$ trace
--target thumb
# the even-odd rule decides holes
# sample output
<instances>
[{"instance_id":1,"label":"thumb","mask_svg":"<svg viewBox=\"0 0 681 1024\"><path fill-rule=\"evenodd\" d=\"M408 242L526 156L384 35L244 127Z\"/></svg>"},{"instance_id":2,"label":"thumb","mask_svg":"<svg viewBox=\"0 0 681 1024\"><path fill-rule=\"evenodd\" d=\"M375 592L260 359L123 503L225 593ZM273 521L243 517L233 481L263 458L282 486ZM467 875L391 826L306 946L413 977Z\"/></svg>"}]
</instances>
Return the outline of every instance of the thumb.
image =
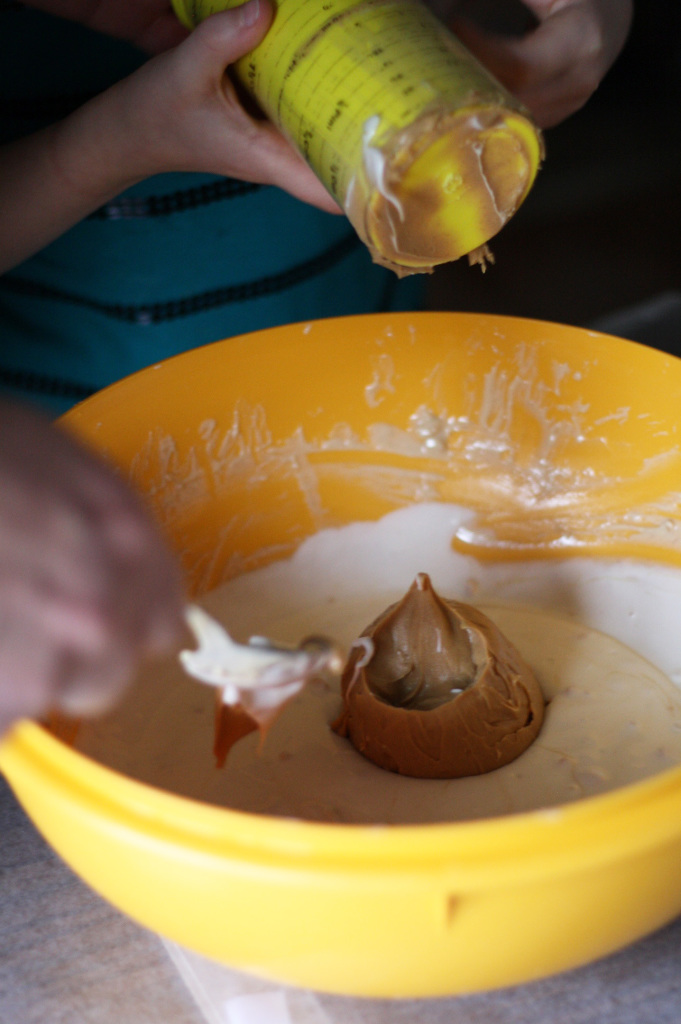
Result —
<instances>
[{"instance_id":1,"label":"thumb","mask_svg":"<svg viewBox=\"0 0 681 1024\"><path fill-rule=\"evenodd\" d=\"M252 50L262 40L270 26L274 12L269 0L249 0L236 7L224 10L212 15L200 23L187 40L184 47L191 48L191 55L197 62L197 66L202 67L204 75L207 71L221 77L225 68Z\"/></svg>"},{"instance_id":2,"label":"thumb","mask_svg":"<svg viewBox=\"0 0 681 1024\"><path fill-rule=\"evenodd\" d=\"M553 16L563 9L582 4L584 0L523 0L524 5L533 13L540 22L544 21L549 17Z\"/></svg>"}]
</instances>

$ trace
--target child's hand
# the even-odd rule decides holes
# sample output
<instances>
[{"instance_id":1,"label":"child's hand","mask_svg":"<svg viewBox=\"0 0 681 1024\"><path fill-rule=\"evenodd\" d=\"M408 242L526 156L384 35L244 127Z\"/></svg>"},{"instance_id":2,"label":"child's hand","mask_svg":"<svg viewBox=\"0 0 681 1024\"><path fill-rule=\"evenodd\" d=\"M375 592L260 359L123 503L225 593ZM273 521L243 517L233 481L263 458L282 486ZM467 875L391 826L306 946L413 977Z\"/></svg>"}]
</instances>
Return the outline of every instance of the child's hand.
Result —
<instances>
[{"instance_id":1,"label":"child's hand","mask_svg":"<svg viewBox=\"0 0 681 1024\"><path fill-rule=\"evenodd\" d=\"M279 186L293 195L328 212L339 213L340 209L297 151L269 121L246 112L226 68L255 47L265 35L273 15L270 0L251 0L243 5L209 17L179 45L150 59L136 72L107 89L62 120L0 148L0 273L21 263L94 210L135 183L156 174L173 171L212 173L257 183Z\"/></svg>"},{"instance_id":2,"label":"child's hand","mask_svg":"<svg viewBox=\"0 0 681 1024\"><path fill-rule=\"evenodd\" d=\"M54 708L77 714L103 710L128 681L143 656L168 649L182 637L184 603L179 570L140 503L117 476L93 455L33 411L5 402L0 403L0 734L17 717L41 715Z\"/></svg>"},{"instance_id":3,"label":"child's hand","mask_svg":"<svg viewBox=\"0 0 681 1024\"><path fill-rule=\"evenodd\" d=\"M89 103L64 124L60 154L66 162L77 149L73 145L73 129L86 136L78 116L88 118L89 136L99 148L99 156L93 148L92 159L99 159L101 177L107 165L125 169L131 181L168 171L192 171L217 174L263 184L277 185L298 198L331 212L340 212L337 205L295 149L269 121L244 110L227 68L259 43L269 27L274 12L268 0L250 0L242 6L213 15L199 25L181 45L151 59L142 68ZM70 171L74 176L79 173L72 160Z\"/></svg>"},{"instance_id":4,"label":"child's hand","mask_svg":"<svg viewBox=\"0 0 681 1024\"><path fill-rule=\"evenodd\" d=\"M586 103L622 49L630 27L633 11L633 0L523 0L526 7L535 14L539 24L534 30L521 37L495 35L481 30L472 20L475 16L475 3L470 0L430 0L436 13L452 15L446 19L465 45L530 109L540 127L550 127L565 119Z\"/></svg>"}]
</instances>

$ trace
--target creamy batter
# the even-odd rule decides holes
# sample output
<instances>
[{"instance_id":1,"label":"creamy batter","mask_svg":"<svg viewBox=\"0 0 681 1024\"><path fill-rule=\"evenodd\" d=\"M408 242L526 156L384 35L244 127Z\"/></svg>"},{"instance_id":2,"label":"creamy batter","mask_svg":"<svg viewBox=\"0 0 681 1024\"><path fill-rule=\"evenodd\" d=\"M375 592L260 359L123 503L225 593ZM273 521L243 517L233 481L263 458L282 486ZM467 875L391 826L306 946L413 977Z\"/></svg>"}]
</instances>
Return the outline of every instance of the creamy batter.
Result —
<instances>
[{"instance_id":1,"label":"creamy batter","mask_svg":"<svg viewBox=\"0 0 681 1024\"><path fill-rule=\"evenodd\" d=\"M214 691L186 677L177 663L167 662L145 672L115 711L99 720L82 724L76 746L97 760L138 779L181 794L236 809L317 820L369 823L416 823L471 819L557 805L624 785L681 762L681 641L672 622L681 603L681 572L662 565L594 559L482 565L453 551L450 540L466 519L467 511L451 505L424 504L402 509L375 523L359 523L311 536L292 558L235 579L205 597L202 604L240 640L256 633L290 644L313 632L330 635L346 647L389 604L401 597L417 571L428 571L441 594L477 604L506 634L535 672L549 705L539 738L515 761L483 776L449 780L409 779L377 768L328 727L341 707L336 684L312 683L286 707L262 744L254 734L236 744L224 769L216 770L212 756Z\"/></svg>"}]
</instances>

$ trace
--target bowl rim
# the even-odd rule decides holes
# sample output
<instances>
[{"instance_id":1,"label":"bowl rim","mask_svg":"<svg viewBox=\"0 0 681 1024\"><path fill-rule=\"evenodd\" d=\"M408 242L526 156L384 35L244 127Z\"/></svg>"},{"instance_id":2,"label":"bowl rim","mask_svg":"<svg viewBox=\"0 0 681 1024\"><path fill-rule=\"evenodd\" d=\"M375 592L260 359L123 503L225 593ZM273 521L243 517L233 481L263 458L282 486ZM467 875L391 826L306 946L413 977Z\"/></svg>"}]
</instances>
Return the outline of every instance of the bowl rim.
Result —
<instances>
[{"instance_id":1,"label":"bowl rim","mask_svg":"<svg viewBox=\"0 0 681 1024\"><path fill-rule=\"evenodd\" d=\"M425 310L411 311L400 310L389 312L373 312L306 319L257 329L212 340L185 351L179 352L123 376L81 400L58 417L57 422L67 424L78 419L80 410L85 410L92 404L98 405L122 388L136 387L138 382L180 361L190 363L210 349L226 345L252 344L254 339L266 339L274 334L299 338L301 333L305 336L316 329L324 331L346 323L371 325L382 324L389 330L393 323L408 326L411 320L419 324L427 322L498 327L525 324L566 335L575 334L638 350L661 365L681 363L681 357L640 342L587 326L566 323L545 318L502 313L449 310Z\"/></svg>"},{"instance_id":2,"label":"bowl rim","mask_svg":"<svg viewBox=\"0 0 681 1024\"><path fill-rule=\"evenodd\" d=\"M645 779L599 795L543 809L469 821L400 825L327 823L259 814L217 806L157 788L100 764L68 746L37 721L25 719L15 725L0 744L0 766L20 799L36 790L69 811L164 846L185 849L210 861L228 859L266 867L285 863L291 870L418 874L431 870L455 872L457 884L475 889L583 871L677 840L681 815L681 766L672 767Z\"/></svg>"}]
</instances>

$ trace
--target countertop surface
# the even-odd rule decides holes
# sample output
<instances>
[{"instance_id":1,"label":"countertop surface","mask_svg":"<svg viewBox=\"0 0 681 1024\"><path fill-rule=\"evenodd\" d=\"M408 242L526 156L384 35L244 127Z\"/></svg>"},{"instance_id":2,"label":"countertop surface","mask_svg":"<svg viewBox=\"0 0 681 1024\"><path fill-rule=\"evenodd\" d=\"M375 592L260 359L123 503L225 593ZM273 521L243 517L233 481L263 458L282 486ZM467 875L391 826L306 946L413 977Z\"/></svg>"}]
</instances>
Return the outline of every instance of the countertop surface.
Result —
<instances>
[{"instance_id":1,"label":"countertop surface","mask_svg":"<svg viewBox=\"0 0 681 1024\"><path fill-rule=\"evenodd\" d=\"M16 802L6 783L0 776L0 1024L223 1024L529 1024L677 1024L681 1018L681 919L627 949L596 964L529 985L478 995L431 1001L372 1001L320 996L257 982L162 943L159 938L124 917L86 887L44 842Z\"/></svg>"}]
</instances>

